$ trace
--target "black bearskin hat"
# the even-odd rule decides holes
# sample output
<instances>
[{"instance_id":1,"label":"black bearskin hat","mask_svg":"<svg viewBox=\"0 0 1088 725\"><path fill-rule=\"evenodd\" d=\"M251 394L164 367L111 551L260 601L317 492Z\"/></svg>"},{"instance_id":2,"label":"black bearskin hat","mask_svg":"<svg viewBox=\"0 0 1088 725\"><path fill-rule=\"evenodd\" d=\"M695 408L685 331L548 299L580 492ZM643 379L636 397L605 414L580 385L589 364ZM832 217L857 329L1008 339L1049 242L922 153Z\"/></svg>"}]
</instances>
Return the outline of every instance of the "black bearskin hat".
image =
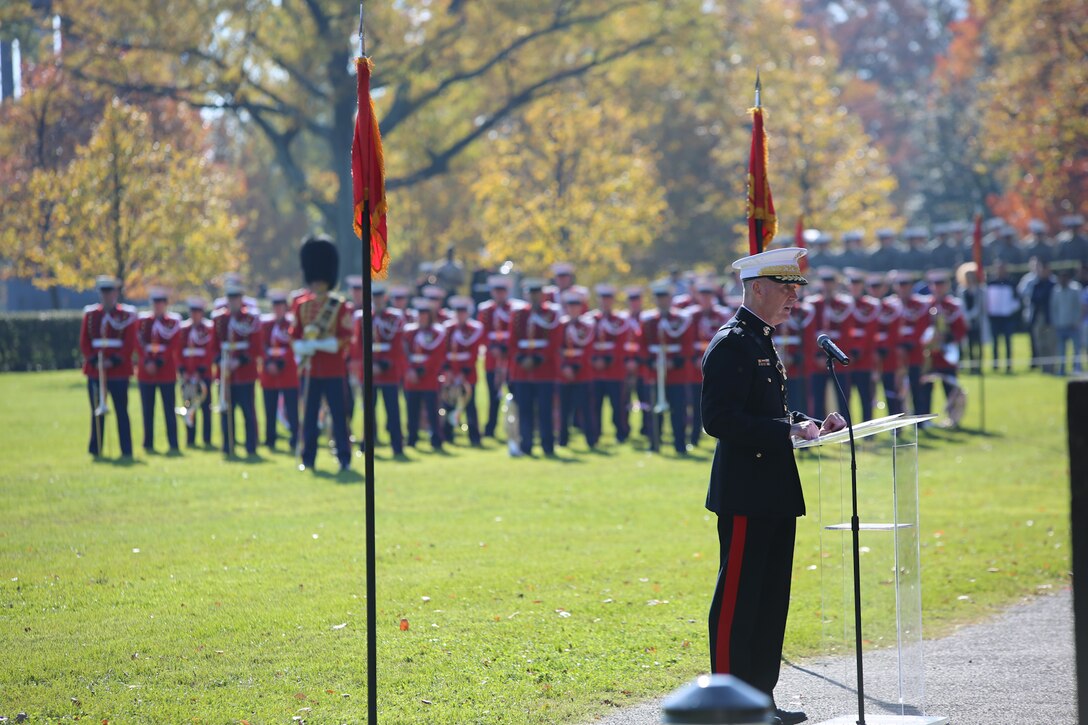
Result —
<instances>
[{"instance_id":1,"label":"black bearskin hat","mask_svg":"<svg viewBox=\"0 0 1088 725\"><path fill-rule=\"evenodd\" d=\"M339 277L339 258L338 251L335 245L328 237L321 235L304 238L300 251L300 261L305 283L310 284L316 281L325 281L331 289L336 287Z\"/></svg>"}]
</instances>

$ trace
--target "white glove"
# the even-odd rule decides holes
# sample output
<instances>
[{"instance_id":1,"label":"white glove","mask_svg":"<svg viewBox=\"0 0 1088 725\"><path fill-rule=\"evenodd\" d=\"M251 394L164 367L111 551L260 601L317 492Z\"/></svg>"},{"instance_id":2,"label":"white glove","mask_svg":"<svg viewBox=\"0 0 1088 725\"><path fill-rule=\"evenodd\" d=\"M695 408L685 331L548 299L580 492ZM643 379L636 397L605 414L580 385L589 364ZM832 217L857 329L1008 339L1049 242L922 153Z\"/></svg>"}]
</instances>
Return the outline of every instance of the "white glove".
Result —
<instances>
[{"instance_id":1,"label":"white glove","mask_svg":"<svg viewBox=\"0 0 1088 725\"><path fill-rule=\"evenodd\" d=\"M328 337L312 341L311 342L314 351L318 351L335 354L339 349L338 339L334 337Z\"/></svg>"},{"instance_id":2,"label":"white glove","mask_svg":"<svg viewBox=\"0 0 1088 725\"><path fill-rule=\"evenodd\" d=\"M297 361L303 359L312 355L315 350L313 341L307 340L294 340L292 346Z\"/></svg>"}]
</instances>

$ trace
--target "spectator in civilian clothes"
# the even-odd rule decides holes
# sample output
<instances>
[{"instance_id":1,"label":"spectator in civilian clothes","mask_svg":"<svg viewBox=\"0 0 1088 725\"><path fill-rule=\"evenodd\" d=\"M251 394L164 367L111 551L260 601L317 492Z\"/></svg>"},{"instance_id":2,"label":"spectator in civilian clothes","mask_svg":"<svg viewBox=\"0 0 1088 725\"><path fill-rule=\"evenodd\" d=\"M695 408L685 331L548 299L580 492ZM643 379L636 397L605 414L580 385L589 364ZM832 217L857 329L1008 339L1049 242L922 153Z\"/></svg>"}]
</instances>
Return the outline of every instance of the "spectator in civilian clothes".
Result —
<instances>
[{"instance_id":1,"label":"spectator in civilian clothes","mask_svg":"<svg viewBox=\"0 0 1088 725\"><path fill-rule=\"evenodd\" d=\"M1007 373L1012 374L1012 335L1015 328L1015 316L1019 308L1015 284L1008 272L1007 265L999 260L994 266L992 276L987 280L986 293L986 306L993 338L993 369L998 370L999 339L1004 338L1005 346L1005 364Z\"/></svg>"},{"instance_id":2,"label":"spectator in civilian clothes","mask_svg":"<svg viewBox=\"0 0 1088 725\"><path fill-rule=\"evenodd\" d=\"M1082 317L1082 286L1073 279L1073 272L1069 268L1059 271L1057 284L1050 297L1050 319L1057 336L1057 351L1059 359L1058 375L1066 375L1066 352L1069 342L1073 345L1073 372L1081 372L1081 352L1080 325Z\"/></svg>"}]
</instances>

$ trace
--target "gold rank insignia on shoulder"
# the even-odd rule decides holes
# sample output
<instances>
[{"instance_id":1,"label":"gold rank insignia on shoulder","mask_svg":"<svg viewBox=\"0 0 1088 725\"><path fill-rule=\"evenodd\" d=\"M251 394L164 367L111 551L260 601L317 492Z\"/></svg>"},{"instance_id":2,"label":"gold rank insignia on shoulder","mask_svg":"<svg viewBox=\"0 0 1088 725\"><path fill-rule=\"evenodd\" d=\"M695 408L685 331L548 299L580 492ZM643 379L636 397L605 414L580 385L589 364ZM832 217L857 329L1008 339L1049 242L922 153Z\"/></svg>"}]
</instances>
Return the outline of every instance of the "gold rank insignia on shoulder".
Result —
<instances>
[{"instance_id":1,"label":"gold rank insignia on shoulder","mask_svg":"<svg viewBox=\"0 0 1088 725\"><path fill-rule=\"evenodd\" d=\"M757 362L759 366L771 366L771 362L770 359L757 359Z\"/></svg>"}]
</instances>

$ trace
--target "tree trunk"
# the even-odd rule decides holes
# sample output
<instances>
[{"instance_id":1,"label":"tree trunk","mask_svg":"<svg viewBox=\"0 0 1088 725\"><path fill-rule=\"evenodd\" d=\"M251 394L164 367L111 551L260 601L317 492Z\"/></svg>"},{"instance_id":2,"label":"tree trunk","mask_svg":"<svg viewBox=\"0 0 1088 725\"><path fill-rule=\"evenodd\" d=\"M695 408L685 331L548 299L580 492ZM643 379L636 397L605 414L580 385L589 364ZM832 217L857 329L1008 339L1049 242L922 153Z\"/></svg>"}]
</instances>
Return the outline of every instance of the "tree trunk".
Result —
<instances>
[{"instance_id":1,"label":"tree trunk","mask_svg":"<svg viewBox=\"0 0 1088 725\"><path fill-rule=\"evenodd\" d=\"M351 274L362 274L362 244L353 230L353 199L351 169L351 152L357 106L355 77L345 71L336 75L342 76L332 85L336 89L333 108L333 133L327 139L330 157L339 183L339 187L334 207L326 212L326 226L335 236L335 241L340 254L340 271L341 279ZM344 52L335 54L329 68L348 68L349 54Z\"/></svg>"}]
</instances>

